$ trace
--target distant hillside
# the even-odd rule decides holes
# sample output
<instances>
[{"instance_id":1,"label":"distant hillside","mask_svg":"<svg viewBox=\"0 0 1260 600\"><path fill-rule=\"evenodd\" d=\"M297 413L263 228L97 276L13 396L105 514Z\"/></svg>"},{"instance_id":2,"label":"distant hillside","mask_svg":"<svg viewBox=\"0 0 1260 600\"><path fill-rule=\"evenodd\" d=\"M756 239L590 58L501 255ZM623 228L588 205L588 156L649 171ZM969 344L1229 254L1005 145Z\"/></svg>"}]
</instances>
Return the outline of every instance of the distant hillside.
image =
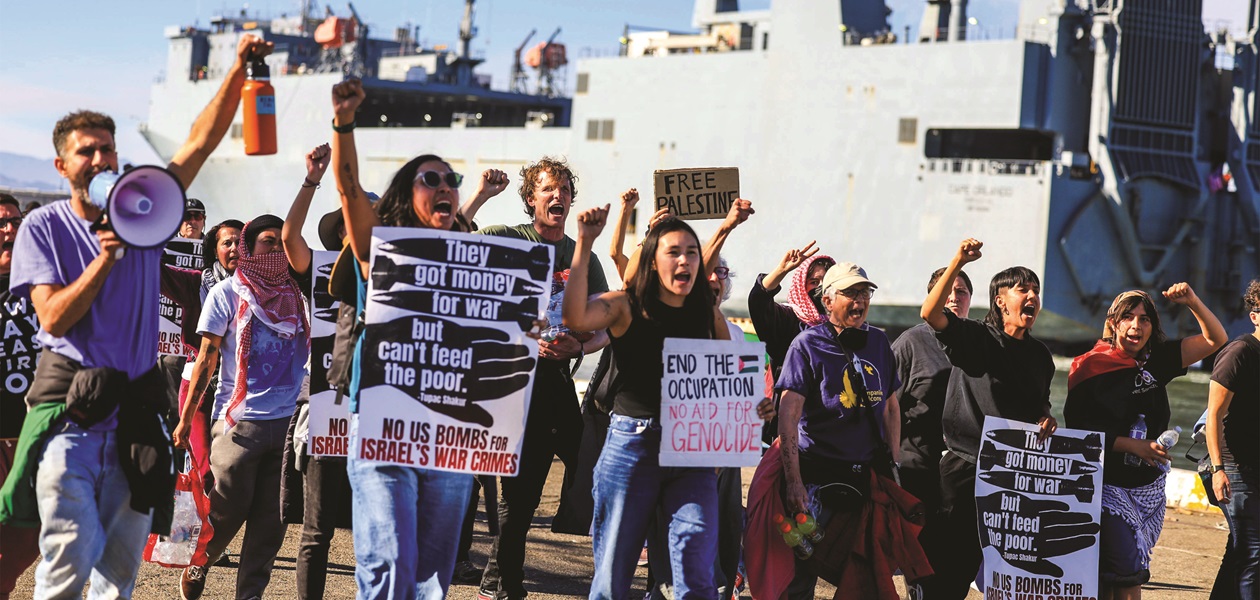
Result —
<instances>
[{"instance_id":1,"label":"distant hillside","mask_svg":"<svg viewBox=\"0 0 1260 600\"><path fill-rule=\"evenodd\" d=\"M49 191L65 189L65 183L54 167L52 160L39 158L4 152L0 152L0 187L21 188L30 188Z\"/></svg>"}]
</instances>

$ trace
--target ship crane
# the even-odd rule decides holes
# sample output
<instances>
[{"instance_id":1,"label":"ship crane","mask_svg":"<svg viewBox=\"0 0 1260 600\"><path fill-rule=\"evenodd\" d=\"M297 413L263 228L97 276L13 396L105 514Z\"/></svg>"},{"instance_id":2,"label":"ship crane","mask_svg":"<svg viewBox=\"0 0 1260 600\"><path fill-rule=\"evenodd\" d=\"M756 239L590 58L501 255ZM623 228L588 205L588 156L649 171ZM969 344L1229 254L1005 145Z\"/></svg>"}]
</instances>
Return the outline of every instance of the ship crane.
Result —
<instances>
[{"instance_id":1,"label":"ship crane","mask_svg":"<svg viewBox=\"0 0 1260 600\"><path fill-rule=\"evenodd\" d=\"M526 57L526 64L538 70L537 85L537 94L546 97L556 97L563 92L556 87L556 71L567 64L567 59L565 45L553 42L561 32L561 28L557 27L546 42L542 42L530 49Z\"/></svg>"},{"instance_id":2,"label":"ship crane","mask_svg":"<svg viewBox=\"0 0 1260 600\"><path fill-rule=\"evenodd\" d=\"M513 93L526 93L527 79L522 62L521 57L525 47L537 32L537 29L532 29L519 46L515 50L510 89Z\"/></svg>"},{"instance_id":3,"label":"ship crane","mask_svg":"<svg viewBox=\"0 0 1260 600\"><path fill-rule=\"evenodd\" d=\"M326 20L316 28L313 38L324 48L316 72L340 72L346 75L360 78L373 75L368 71L366 56L366 44L368 37L368 27L359 16L352 3L347 3L351 18L336 17L330 6L326 6Z\"/></svg>"}]
</instances>

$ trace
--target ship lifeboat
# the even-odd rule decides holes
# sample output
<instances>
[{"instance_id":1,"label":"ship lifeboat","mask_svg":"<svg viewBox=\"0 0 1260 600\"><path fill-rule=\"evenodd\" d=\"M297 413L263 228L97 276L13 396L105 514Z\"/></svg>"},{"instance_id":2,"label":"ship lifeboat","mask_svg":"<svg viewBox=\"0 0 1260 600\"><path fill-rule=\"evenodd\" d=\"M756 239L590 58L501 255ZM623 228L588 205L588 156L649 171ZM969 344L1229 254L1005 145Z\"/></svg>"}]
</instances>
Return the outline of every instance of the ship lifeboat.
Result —
<instances>
[{"instance_id":1,"label":"ship lifeboat","mask_svg":"<svg viewBox=\"0 0 1260 600\"><path fill-rule=\"evenodd\" d=\"M314 30L314 40L326 49L338 48L344 44L354 42L356 38L357 25L353 18L330 16Z\"/></svg>"},{"instance_id":2,"label":"ship lifeboat","mask_svg":"<svg viewBox=\"0 0 1260 600\"><path fill-rule=\"evenodd\" d=\"M545 65L548 70L556 69L567 64L566 48L563 44L541 42L527 51L525 59L526 64L532 68L538 68Z\"/></svg>"}]
</instances>

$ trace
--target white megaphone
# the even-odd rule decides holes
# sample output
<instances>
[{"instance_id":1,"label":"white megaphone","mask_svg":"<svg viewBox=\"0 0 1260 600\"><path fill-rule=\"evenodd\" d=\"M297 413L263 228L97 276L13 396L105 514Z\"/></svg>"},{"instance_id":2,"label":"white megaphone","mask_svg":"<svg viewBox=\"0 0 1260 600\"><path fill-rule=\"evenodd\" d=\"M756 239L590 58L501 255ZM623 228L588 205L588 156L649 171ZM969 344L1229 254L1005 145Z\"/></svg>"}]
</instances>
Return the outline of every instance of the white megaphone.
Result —
<instances>
[{"instance_id":1,"label":"white megaphone","mask_svg":"<svg viewBox=\"0 0 1260 600\"><path fill-rule=\"evenodd\" d=\"M109 222L102 224L99 220L93 229L108 228L113 230L126 245L144 249L162 246L175 235L183 219L186 196L182 184L175 175L163 167L148 165L128 169L122 174L107 171L95 175L89 186L89 201L101 209ZM124 253L120 249L115 258L121 258Z\"/></svg>"}]
</instances>

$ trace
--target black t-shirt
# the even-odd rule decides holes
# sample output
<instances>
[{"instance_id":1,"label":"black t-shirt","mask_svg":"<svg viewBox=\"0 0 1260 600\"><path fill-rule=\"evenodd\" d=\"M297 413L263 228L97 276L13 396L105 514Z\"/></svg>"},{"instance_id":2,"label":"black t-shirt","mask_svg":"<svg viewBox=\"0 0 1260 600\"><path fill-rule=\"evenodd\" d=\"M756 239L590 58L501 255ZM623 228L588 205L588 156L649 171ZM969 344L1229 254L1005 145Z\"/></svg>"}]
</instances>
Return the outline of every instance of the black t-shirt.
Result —
<instances>
[{"instance_id":1,"label":"black t-shirt","mask_svg":"<svg viewBox=\"0 0 1260 600\"><path fill-rule=\"evenodd\" d=\"M1226 445L1237 464L1255 468L1260 466L1260 376L1260 340L1250 333L1240 336L1226 345L1216 359L1211 379L1234 393L1224 420L1224 434Z\"/></svg>"},{"instance_id":2,"label":"black t-shirt","mask_svg":"<svg viewBox=\"0 0 1260 600\"><path fill-rule=\"evenodd\" d=\"M766 274L758 274L748 298L748 307L751 321L759 338L766 346L766 352L770 359L773 377L777 381L788 351L795 338L809 327L799 319L791 308L775 302L774 298L782 286L769 290L763 287L762 282Z\"/></svg>"},{"instance_id":3,"label":"black t-shirt","mask_svg":"<svg viewBox=\"0 0 1260 600\"><path fill-rule=\"evenodd\" d=\"M0 363L3 367L0 371L0 438L15 438L19 436L26 413L25 396L33 379L41 346L35 338L38 328L38 320L33 305L29 299L10 293L10 275L0 275Z\"/></svg>"},{"instance_id":4,"label":"black t-shirt","mask_svg":"<svg viewBox=\"0 0 1260 600\"><path fill-rule=\"evenodd\" d=\"M929 324L921 324L902 333L891 345L897 364L897 373L902 385L898 399L902 415L901 442L901 465L903 469L925 468L936 464L945 448L941 423L952 366Z\"/></svg>"},{"instance_id":5,"label":"black t-shirt","mask_svg":"<svg viewBox=\"0 0 1260 600\"><path fill-rule=\"evenodd\" d=\"M611 343L617 374L612 386L614 413L635 418L659 418L661 403L661 383L664 375L663 360L663 342L666 337L705 339L711 337L709 330L712 316L708 322L703 319L687 319L687 309L658 305L651 320L642 316L638 310L634 310L631 324L621 337L612 337Z\"/></svg>"},{"instance_id":6,"label":"black t-shirt","mask_svg":"<svg viewBox=\"0 0 1260 600\"><path fill-rule=\"evenodd\" d=\"M1045 345L1027 333L1022 340L1011 337L1001 330L979 321L960 318L945 310L948 326L936 335L953 367L950 375L942 424L947 448L969 462L976 462L985 415L1029 423L1033 423L1050 414L1050 385L1054 372L1053 358Z\"/></svg>"},{"instance_id":7,"label":"black t-shirt","mask_svg":"<svg viewBox=\"0 0 1260 600\"><path fill-rule=\"evenodd\" d=\"M1106 484L1127 488L1135 488L1149 484L1159 477L1161 470L1143 463L1139 466L1126 465L1124 461L1125 453L1113 449L1116 437L1128 437L1139 415L1143 415L1147 430L1146 439L1155 441L1169 426L1170 408L1165 385L1188 371L1182 364L1181 340L1168 340L1152 346L1151 354L1142 365L1113 371L1094 376L1079 383L1068 392L1064 411L1065 427L1101 432L1105 435L1107 451L1104 456L1104 480Z\"/></svg>"},{"instance_id":8,"label":"black t-shirt","mask_svg":"<svg viewBox=\"0 0 1260 600\"><path fill-rule=\"evenodd\" d=\"M542 238L531 222L515 226L494 225L480 229L479 234L513 238L541 244L547 244L553 246L552 284L548 312L553 313L559 309L567 283L574 254L577 248L575 240L566 235L556 242ZM543 411L559 410L565 412L576 412L577 403L573 399L575 394L570 377L569 360L539 359L538 369L552 372L550 376L536 376L531 398L531 415ZM588 260L588 295L606 292L608 288L601 264L592 251Z\"/></svg>"}]
</instances>

